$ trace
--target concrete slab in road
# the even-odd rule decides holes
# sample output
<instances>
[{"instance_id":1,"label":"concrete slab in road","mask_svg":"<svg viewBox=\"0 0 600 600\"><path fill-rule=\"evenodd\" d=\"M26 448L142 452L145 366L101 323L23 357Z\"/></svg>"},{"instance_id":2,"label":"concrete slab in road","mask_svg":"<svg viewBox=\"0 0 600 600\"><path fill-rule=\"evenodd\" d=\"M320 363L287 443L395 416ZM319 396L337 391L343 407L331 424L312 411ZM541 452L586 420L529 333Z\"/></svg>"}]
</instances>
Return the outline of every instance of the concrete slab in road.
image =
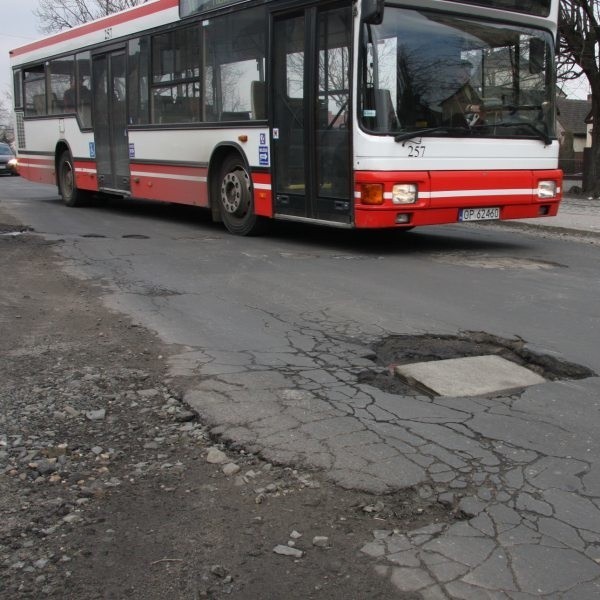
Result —
<instances>
[{"instance_id":1,"label":"concrete slab in road","mask_svg":"<svg viewBox=\"0 0 600 600\"><path fill-rule=\"evenodd\" d=\"M475 396L535 385L546 382L544 378L530 370L496 355L481 356L415 363L396 367L396 373L405 379L413 380L441 396Z\"/></svg>"}]
</instances>

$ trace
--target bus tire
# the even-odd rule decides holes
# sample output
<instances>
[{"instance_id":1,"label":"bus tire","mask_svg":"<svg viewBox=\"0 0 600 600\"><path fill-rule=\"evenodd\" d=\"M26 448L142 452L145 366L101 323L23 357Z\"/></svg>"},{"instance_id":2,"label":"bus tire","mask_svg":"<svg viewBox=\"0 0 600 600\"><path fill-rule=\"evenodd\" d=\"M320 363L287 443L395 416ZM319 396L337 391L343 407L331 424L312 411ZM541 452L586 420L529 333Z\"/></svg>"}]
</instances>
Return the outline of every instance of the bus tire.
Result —
<instances>
[{"instance_id":1,"label":"bus tire","mask_svg":"<svg viewBox=\"0 0 600 600\"><path fill-rule=\"evenodd\" d=\"M76 187L75 180L75 175L74 164L70 152L66 151L60 156L58 171L58 181L60 194L65 205L71 207L82 206L89 197L89 193Z\"/></svg>"},{"instance_id":2,"label":"bus tire","mask_svg":"<svg viewBox=\"0 0 600 600\"><path fill-rule=\"evenodd\" d=\"M255 215L251 179L243 160L239 155L231 154L225 158L220 171L217 191L218 205L221 217L228 231L233 234L246 236L259 235L265 231L267 222L265 218Z\"/></svg>"}]
</instances>

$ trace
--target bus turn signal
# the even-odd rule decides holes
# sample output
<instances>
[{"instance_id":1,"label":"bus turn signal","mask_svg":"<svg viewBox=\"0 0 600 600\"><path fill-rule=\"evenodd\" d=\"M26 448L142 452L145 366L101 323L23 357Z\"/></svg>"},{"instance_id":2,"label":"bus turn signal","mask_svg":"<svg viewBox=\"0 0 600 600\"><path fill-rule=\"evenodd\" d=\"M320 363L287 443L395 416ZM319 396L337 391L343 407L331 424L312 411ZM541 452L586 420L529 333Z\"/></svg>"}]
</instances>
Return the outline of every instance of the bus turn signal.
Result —
<instances>
[{"instance_id":1,"label":"bus turn signal","mask_svg":"<svg viewBox=\"0 0 600 600\"><path fill-rule=\"evenodd\" d=\"M374 205L382 205L384 201L383 185L374 183L363 183L361 186L361 201L363 204Z\"/></svg>"}]
</instances>

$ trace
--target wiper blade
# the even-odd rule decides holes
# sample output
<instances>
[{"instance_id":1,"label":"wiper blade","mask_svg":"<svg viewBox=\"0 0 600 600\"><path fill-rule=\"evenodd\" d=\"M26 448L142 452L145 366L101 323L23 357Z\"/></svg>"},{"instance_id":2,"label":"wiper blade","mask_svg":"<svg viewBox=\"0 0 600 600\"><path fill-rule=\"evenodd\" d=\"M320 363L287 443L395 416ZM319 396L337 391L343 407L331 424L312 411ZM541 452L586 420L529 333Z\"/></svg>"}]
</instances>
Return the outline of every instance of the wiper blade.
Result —
<instances>
[{"instance_id":1,"label":"wiper blade","mask_svg":"<svg viewBox=\"0 0 600 600\"><path fill-rule=\"evenodd\" d=\"M533 123L520 121L522 122L508 122L491 124L486 127L495 128L522 127L524 127L532 131L538 139L540 139L547 146L552 144L552 139L543 131L537 128Z\"/></svg>"},{"instance_id":2,"label":"wiper blade","mask_svg":"<svg viewBox=\"0 0 600 600\"><path fill-rule=\"evenodd\" d=\"M419 137L431 136L437 134L443 134L453 135L457 137L465 137L475 135L486 129L516 127L525 127L534 133L537 138L544 142L545 145L551 145L552 139L543 131L537 128L533 123L520 121L521 122L509 122L480 125L474 128L460 127L450 127L444 126L428 128L397 134L393 139L399 143Z\"/></svg>"},{"instance_id":3,"label":"wiper blade","mask_svg":"<svg viewBox=\"0 0 600 600\"><path fill-rule=\"evenodd\" d=\"M440 133L456 134L460 133L468 135L471 132L466 128L441 126L439 127L434 127L397 134L394 138L395 142L400 142L412 139L418 137L428 136Z\"/></svg>"}]
</instances>

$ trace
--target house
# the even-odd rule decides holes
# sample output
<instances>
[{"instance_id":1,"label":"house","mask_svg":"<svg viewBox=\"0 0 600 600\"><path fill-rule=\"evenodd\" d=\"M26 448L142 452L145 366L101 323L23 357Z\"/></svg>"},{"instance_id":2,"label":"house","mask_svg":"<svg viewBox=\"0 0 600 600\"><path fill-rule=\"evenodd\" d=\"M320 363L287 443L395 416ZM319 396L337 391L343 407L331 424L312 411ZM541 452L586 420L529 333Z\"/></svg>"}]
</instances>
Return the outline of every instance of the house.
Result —
<instances>
[{"instance_id":1,"label":"house","mask_svg":"<svg viewBox=\"0 0 600 600\"><path fill-rule=\"evenodd\" d=\"M557 134L560 144L560 166L566 174L582 173L584 149L591 146L588 123L591 110L591 100L578 100L561 97L557 99L558 114L557 119Z\"/></svg>"}]
</instances>

